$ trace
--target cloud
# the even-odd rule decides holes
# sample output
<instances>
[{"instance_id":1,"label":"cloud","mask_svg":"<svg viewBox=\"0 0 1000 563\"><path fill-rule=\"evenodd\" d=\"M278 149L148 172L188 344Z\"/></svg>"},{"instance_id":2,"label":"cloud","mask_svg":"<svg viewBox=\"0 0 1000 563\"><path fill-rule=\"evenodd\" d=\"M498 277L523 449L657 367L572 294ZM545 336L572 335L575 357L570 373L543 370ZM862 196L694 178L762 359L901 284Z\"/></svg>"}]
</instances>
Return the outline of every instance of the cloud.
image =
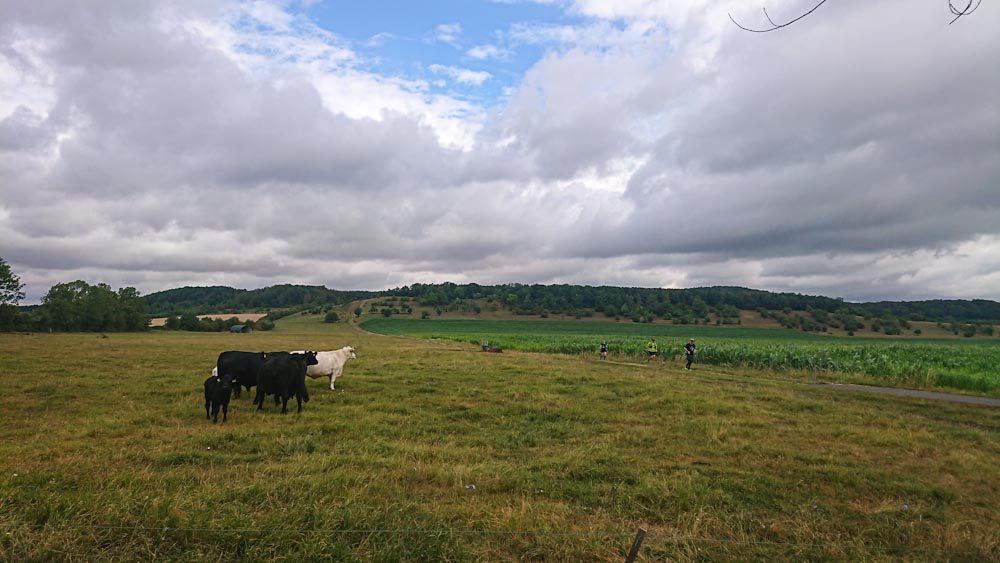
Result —
<instances>
[{"instance_id":1,"label":"cloud","mask_svg":"<svg viewBox=\"0 0 1000 563\"><path fill-rule=\"evenodd\" d=\"M504 59L510 56L510 51L495 45L487 44L482 45L478 45L469 49L466 53L468 57L477 60Z\"/></svg>"},{"instance_id":2,"label":"cloud","mask_svg":"<svg viewBox=\"0 0 1000 563\"><path fill-rule=\"evenodd\" d=\"M490 73L483 71L478 71L446 65L433 64L428 67L432 73L445 75L453 79L460 84L474 85L478 86L491 78Z\"/></svg>"},{"instance_id":3,"label":"cloud","mask_svg":"<svg viewBox=\"0 0 1000 563\"><path fill-rule=\"evenodd\" d=\"M20 105L4 119L0 120L0 151L11 151L20 152L43 148L52 141L52 131L45 123L43 118L24 105Z\"/></svg>"},{"instance_id":4,"label":"cloud","mask_svg":"<svg viewBox=\"0 0 1000 563\"><path fill-rule=\"evenodd\" d=\"M999 299L1000 182L1000 76L987 71L1000 48L995 12L981 11L948 27L938 8L892 0L848 9L837 2L779 33L760 35L738 31L724 13L744 9L735 3L635 2L562 4L574 17L550 25L517 24L496 33L501 46L533 45L543 52L503 98L478 102L438 93L420 75L382 74L348 40L283 4L180 2L133 3L11 2L0 6L0 253L27 285L28 302L37 302L52 284L80 279L154 291L187 285L221 284L247 288L284 283L321 284L336 288L377 289L419 282L576 283L666 287L733 285L861 299L958 297ZM489 87L500 51L482 44L465 52L482 71L439 62L418 67L465 85ZM435 40L459 46L463 26L451 23L435 29Z\"/></svg>"},{"instance_id":5,"label":"cloud","mask_svg":"<svg viewBox=\"0 0 1000 563\"><path fill-rule=\"evenodd\" d=\"M434 42L438 42L447 44L460 49L460 38L462 34L462 27L460 23L449 23L447 24L439 24L435 29L430 40Z\"/></svg>"},{"instance_id":6,"label":"cloud","mask_svg":"<svg viewBox=\"0 0 1000 563\"><path fill-rule=\"evenodd\" d=\"M397 39L397 35L383 32L372 35L365 43L365 47L379 47L384 45L391 41Z\"/></svg>"}]
</instances>

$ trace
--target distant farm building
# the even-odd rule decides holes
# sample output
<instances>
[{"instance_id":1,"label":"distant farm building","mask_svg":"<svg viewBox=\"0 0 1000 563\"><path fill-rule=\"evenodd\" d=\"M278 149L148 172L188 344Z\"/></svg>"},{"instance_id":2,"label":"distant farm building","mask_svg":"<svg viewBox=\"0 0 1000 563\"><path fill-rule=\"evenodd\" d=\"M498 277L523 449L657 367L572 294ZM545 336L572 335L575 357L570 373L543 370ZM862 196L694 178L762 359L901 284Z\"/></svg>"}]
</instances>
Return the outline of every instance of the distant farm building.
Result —
<instances>
[{"instance_id":1,"label":"distant farm building","mask_svg":"<svg viewBox=\"0 0 1000 563\"><path fill-rule=\"evenodd\" d=\"M230 333L244 333L248 334L253 332L251 325L234 325L230 327Z\"/></svg>"}]
</instances>

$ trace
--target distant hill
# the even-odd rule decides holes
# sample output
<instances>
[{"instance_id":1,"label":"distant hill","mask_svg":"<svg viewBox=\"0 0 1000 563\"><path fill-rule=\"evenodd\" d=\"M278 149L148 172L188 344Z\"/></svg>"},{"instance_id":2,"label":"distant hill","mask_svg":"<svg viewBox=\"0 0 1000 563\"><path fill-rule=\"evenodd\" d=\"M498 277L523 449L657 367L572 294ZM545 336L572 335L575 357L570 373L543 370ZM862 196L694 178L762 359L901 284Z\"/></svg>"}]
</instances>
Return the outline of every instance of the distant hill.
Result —
<instances>
[{"instance_id":1,"label":"distant hill","mask_svg":"<svg viewBox=\"0 0 1000 563\"><path fill-rule=\"evenodd\" d=\"M900 317L920 316L927 320L938 321L954 320L972 322L1000 322L1000 303L988 300L928 300L924 301L902 302L883 301L860 304L864 309L877 317L887 313Z\"/></svg>"},{"instance_id":2,"label":"distant hill","mask_svg":"<svg viewBox=\"0 0 1000 563\"><path fill-rule=\"evenodd\" d=\"M183 313L205 314L210 313L235 313L273 309L302 308L326 305L338 305L361 299L377 296L379 292L363 291L344 291L334 290L321 286L289 285L285 284L254 290L237 289L221 286L199 287L186 287L149 294L143 297L147 315L154 316L179 315Z\"/></svg>"},{"instance_id":3,"label":"distant hill","mask_svg":"<svg viewBox=\"0 0 1000 563\"><path fill-rule=\"evenodd\" d=\"M384 294L414 298L423 305L442 306L460 300L484 298L520 314L539 314L543 313L574 314L600 313L637 320L653 318L704 319L708 313L726 319L738 317L738 311L817 311L819 316L835 314L869 317L895 316L902 319L923 321L1000 323L1000 303L986 300L943 300L900 302L854 303L835 298L788 293L778 293L731 286L720 286L686 289L628 288L607 286L535 285L512 284L493 286L445 284L420 284L394 289Z\"/></svg>"},{"instance_id":4,"label":"distant hill","mask_svg":"<svg viewBox=\"0 0 1000 563\"><path fill-rule=\"evenodd\" d=\"M214 309L225 303L229 303L238 295L247 291L223 286L210 286L208 287L186 287L159 292L143 296L147 314L167 314L173 312L200 311L204 309Z\"/></svg>"},{"instance_id":5,"label":"distant hill","mask_svg":"<svg viewBox=\"0 0 1000 563\"><path fill-rule=\"evenodd\" d=\"M886 329L887 335L913 321L991 325L1000 323L1000 303L987 300L937 300L902 302L853 303L829 297L775 292L728 286L681 289L671 289L600 286L521 284L487 285L446 283L437 284L416 284L383 291L339 291L320 286L280 285L252 291L218 286L206 287L185 287L143 296L148 316L264 311L272 309L304 309L374 298L398 298L398 302L451 311L483 309L506 310L516 315L591 317L597 315L641 322L669 321L678 324L738 324L742 311L751 311L787 327L817 332L827 327L850 331L864 319Z\"/></svg>"}]
</instances>

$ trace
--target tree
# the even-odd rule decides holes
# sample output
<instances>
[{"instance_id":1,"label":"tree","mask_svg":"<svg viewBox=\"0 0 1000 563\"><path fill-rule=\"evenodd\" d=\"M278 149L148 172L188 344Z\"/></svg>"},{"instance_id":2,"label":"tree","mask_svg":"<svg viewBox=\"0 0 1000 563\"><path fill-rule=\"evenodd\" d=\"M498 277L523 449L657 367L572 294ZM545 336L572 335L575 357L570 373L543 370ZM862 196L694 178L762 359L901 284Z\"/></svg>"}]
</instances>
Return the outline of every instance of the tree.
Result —
<instances>
[{"instance_id":1,"label":"tree","mask_svg":"<svg viewBox=\"0 0 1000 563\"><path fill-rule=\"evenodd\" d=\"M21 315L17 307L18 302L25 297L23 290L24 286L5 261L0 256L0 330L15 330L24 323L26 317Z\"/></svg>"},{"instance_id":2,"label":"tree","mask_svg":"<svg viewBox=\"0 0 1000 563\"><path fill-rule=\"evenodd\" d=\"M19 277L14 274L10 267L2 257L0 257L0 305L8 305L17 306L18 302L25 297L25 293L23 292L24 284L20 283Z\"/></svg>"},{"instance_id":3,"label":"tree","mask_svg":"<svg viewBox=\"0 0 1000 563\"><path fill-rule=\"evenodd\" d=\"M334 323L339 320L339 316L336 312L332 311L326 314L324 319L324 323Z\"/></svg>"},{"instance_id":4,"label":"tree","mask_svg":"<svg viewBox=\"0 0 1000 563\"><path fill-rule=\"evenodd\" d=\"M79 331L81 327L82 310L83 300L87 290L88 284L80 280L74 282L57 284L51 287L49 291L42 299L42 304L38 311L40 325L50 330L63 331Z\"/></svg>"},{"instance_id":5,"label":"tree","mask_svg":"<svg viewBox=\"0 0 1000 563\"><path fill-rule=\"evenodd\" d=\"M181 330L190 331L199 331L201 328L200 322L198 318L194 313L187 312L181 315L179 325Z\"/></svg>"},{"instance_id":6,"label":"tree","mask_svg":"<svg viewBox=\"0 0 1000 563\"><path fill-rule=\"evenodd\" d=\"M39 327L60 331L138 331L146 329L146 324L144 304L134 288L124 288L116 293L106 284L90 285L83 281L78 280L74 282L54 285L42 300L42 305L38 311Z\"/></svg>"}]
</instances>

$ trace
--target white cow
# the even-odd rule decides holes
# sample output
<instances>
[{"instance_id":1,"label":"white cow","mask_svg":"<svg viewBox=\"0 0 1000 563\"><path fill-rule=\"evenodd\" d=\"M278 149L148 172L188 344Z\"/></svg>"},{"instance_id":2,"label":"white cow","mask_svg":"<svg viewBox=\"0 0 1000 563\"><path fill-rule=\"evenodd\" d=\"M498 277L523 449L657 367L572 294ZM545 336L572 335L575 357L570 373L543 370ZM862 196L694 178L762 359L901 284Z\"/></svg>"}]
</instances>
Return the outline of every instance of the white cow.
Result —
<instances>
[{"instance_id":1,"label":"white cow","mask_svg":"<svg viewBox=\"0 0 1000 563\"><path fill-rule=\"evenodd\" d=\"M351 359L356 359L355 348L352 346L346 346L338 350L317 352L317 356L318 364L307 366L306 375L312 378L329 377L331 390L335 389L334 385L335 379L341 375L345 363Z\"/></svg>"}]
</instances>

